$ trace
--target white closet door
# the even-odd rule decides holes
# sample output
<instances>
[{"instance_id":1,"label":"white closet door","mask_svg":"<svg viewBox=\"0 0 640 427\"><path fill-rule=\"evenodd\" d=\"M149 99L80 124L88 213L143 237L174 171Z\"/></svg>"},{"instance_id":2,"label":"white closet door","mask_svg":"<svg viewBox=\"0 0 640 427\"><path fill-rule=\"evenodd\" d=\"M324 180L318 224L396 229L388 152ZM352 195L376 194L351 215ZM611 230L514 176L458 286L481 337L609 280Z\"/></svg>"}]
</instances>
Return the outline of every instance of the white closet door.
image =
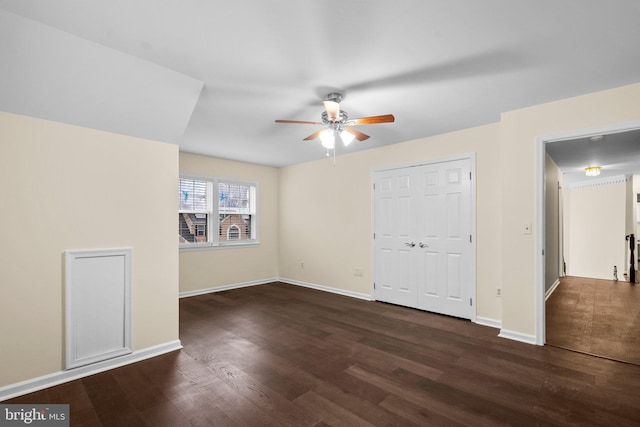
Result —
<instances>
[{"instance_id":1,"label":"white closet door","mask_svg":"<svg viewBox=\"0 0 640 427\"><path fill-rule=\"evenodd\" d=\"M471 319L473 314L472 301L475 281L473 245L471 239L471 159L466 158L417 166L374 172L374 294L376 300L414 307L429 311Z\"/></svg>"},{"instance_id":2,"label":"white closet door","mask_svg":"<svg viewBox=\"0 0 640 427\"><path fill-rule=\"evenodd\" d=\"M419 279L418 308L434 312L465 318L471 318L472 310L470 289L472 245L471 238L470 195L470 161L466 159L423 166L420 171L421 211L417 251L418 255L417 266Z\"/></svg>"},{"instance_id":3,"label":"white closet door","mask_svg":"<svg viewBox=\"0 0 640 427\"><path fill-rule=\"evenodd\" d=\"M66 369L74 368L131 353L131 250L127 249L109 250L68 251L65 254L66 308Z\"/></svg>"},{"instance_id":4,"label":"white closet door","mask_svg":"<svg viewBox=\"0 0 640 427\"><path fill-rule=\"evenodd\" d=\"M414 171L401 169L381 172L376 175L375 180L374 220L375 234L374 246L375 256L375 298L381 301L413 307L417 307L417 271L414 267L415 261L415 256L412 245L412 237L415 233L416 222L415 217L416 211L415 206L417 194Z\"/></svg>"}]
</instances>

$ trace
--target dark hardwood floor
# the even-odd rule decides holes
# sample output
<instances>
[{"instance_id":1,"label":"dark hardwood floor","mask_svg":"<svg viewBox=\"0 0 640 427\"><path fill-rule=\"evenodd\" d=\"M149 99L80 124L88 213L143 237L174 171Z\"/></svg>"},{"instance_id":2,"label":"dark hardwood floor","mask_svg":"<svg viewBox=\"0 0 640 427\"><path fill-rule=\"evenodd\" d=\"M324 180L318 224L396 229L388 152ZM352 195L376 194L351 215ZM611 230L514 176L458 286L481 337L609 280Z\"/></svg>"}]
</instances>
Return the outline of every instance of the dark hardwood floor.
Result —
<instances>
[{"instance_id":1,"label":"dark hardwood floor","mask_svg":"<svg viewBox=\"0 0 640 427\"><path fill-rule=\"evenodd\" d=\"M633 285L624 281L602 280L577 277L563 277L556 289L546 302L546 340L547 344L621 361L640 365L640 284Z\"/></svg>"},{"instance_id":2,"label":"dark hardwood floor","mask_svg":"<svg viewBox=\"0 0 640 427\"><path fill-rule=\"evenodd\" d=\"M541 348L496 337L499 331L466 321L377 302L369 302L280 283L276 283L182 299L180 305L182 350L13 399L7 403L70 403L73 426L326 426L330 425L423 426L495 426L499 425L620 426L640 425L640 367L546 346Z\"/></svg>"}]
</instances>

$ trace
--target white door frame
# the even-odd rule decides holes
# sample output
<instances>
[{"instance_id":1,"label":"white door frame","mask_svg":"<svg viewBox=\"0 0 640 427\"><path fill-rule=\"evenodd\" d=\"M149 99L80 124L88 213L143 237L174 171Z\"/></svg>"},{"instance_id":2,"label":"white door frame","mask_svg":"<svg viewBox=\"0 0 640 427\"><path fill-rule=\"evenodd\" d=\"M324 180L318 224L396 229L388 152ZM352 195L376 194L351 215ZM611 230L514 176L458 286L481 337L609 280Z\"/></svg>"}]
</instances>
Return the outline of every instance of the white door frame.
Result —
<instances>
[{"instance_id":1,"label":"white door frame","mask_svg":"<svg viewBox=\"0 0 640 427\"><path fill-rule=\"evenodd\" d=\"M374 287L375 277L375 244L373 234L373 230L375 230L374 204L375 198L374 190L375 174L378 172L414 167L460 160L470 160L470 169L472 176L470 188L470 214L471 228L470 230L472 238L470 264L471 275L469 292L473 297L473 301L470 320L475 323L477 315L477 254L476 247L477 243L476 224L476 152L431 159L418 162L378 168L371 170L370 177L371 201L371 237L370 252L372 271L370 289L372 300L375 300L375 291Z\"/></svg>"},{"instance_id":2,"label":"white door frame","mask_svg":"<svg viewBox=\"0 0 640 427\"><path fill-rule=\"evenodd\" d=\"M545 258L544 254L545 242L545 167L545 147L547 143L580 138L618 133L640 129L640 120L607 125L591 128L574 130L536 137L536 231L536 264L535 268L536 300L536 328L535 339L537 345L544 345L546 341L545 284Z\"/></svg>"}]
</instances>

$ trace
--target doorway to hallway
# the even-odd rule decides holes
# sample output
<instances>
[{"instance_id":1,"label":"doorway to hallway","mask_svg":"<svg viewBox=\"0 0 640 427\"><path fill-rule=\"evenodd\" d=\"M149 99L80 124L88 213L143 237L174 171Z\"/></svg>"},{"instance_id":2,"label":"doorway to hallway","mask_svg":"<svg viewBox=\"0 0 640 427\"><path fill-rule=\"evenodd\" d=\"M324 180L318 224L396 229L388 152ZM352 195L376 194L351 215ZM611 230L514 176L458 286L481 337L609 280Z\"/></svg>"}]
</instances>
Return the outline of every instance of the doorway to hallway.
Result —
<instances>
[{"instance_id":1,"label":"doorway to hallway","mask_svg":"<svg viewBox=\"0 0 640 427\"><path fill-rule=\"evenodd\" d=\"M559 347L579 352L633 364L640 365L640 285L622 281L594 279L568 276L561 278L559 285L546 302L546 331L547 345Z\"/></svg>"}]
</instances>

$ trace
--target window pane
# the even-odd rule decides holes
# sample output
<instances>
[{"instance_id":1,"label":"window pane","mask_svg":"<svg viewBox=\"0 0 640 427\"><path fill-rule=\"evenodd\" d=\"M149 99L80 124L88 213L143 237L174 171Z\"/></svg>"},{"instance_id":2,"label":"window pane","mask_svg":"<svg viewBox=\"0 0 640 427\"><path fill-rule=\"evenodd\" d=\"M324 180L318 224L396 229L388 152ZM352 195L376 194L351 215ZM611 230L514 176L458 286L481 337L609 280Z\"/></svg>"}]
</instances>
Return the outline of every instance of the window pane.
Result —
<instances>
[{"instance_id":1,"label":"window pane","mask_svg":"<svg viewBox=\"0 0 640 427\"><path fill-rule=\"evenodd\" d=\"M207 242L207 233L208 215L203 213L179 213L179 243L181 244L198 243Z\"/></svg>"},{"instance_id":2,"label":"window pane","mask_svg":"<svg viewBox=\"0 0 640 427\"><path fill-rule=\"evenodd\" d=\"M248 214L253 213L252 188L250 185L244 185L235 183L223 182L219 182L218 186L219 208L219 212L230 213Z\"/></svg>"},{"instance_id":3,"label":"window pane","mask_svg":"<svg viewBox=\"0 0 640 427\"><path fill-rule=\"evenodd\" d=\"M257 242L256 209L256 183L246 183L230 180L203 177L199 178L181 177L179 181L178 192L179 231L179 243L183 246L188 246L193 244L204 243L215 246L222 242L235 243Z\"/></svg>"},{"instance_id":4,"label":"window pane","mask_svg":"<svg viewBox=\"0 0 640 427\"><path fill-rule=\"evenodd\" d=\"M252 239L252 230L251 226L252 220L252 215L230 214L219 214L219 241L238 240L248 240Z\"/></svg>"},{"instance_id":5,"label":"window pane","mask_svg":"<svg viewBox=\"0 0 640 427\"><path fill-rule=\"evenodd\" d=\"M207 182L181 178L179 181L179 191L178 195L179 201L179 211L208 211L207 194Z\"/></svg>"}]
</instances>

